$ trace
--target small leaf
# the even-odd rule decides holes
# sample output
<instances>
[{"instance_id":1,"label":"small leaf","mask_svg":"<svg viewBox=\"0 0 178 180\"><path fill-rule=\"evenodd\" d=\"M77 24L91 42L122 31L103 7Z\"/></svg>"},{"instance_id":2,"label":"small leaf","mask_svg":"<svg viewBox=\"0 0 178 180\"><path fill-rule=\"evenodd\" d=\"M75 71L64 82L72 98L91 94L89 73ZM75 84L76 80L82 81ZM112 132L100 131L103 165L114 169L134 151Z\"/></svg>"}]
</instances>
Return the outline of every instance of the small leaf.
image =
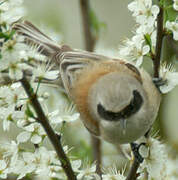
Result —
<instances>
[{"instance_id":1,"label":"small leaf","mask_svg":"<svg viewBox=\"0 0 178 180\"><path fill-rule=\"evenodd\" d=\"M15 33L14 29L13 31L2 33L4 32L0 32L0 38L6 39L4 40L6 41L10 39L12 39L12 38Z\"/></svg>"},{"instance_id":2,"label":"small leaf","mask_svg":"<svg viewBox=\"0 0 178 180\"><path fill-rule=\"evenodd\" d=\"M13 39L12 38L15 33L15 30L12 30L9 34L9 39Z\"/></svg>"},{"instance_id":3,"label":"small leaf","mask_svg":"<svg viewBox=\"0 0 178 180\"><path fill-rule=\"evenodd\" d=\"M100 21L93 10L91 8L90 11L90 19L91 27L93 31L96 35L97 37L99 33L101 29L102 28L106 28L106 24L104 22L100 22Z\"/></svg>"},{"instance_id":4,"label":"small leaf","mask_svg":"<svg viewBox=\"0 0 178 180\"><path fill-rule=\"evenodd\" d=\"M164 0L164 23L165 25L166 21L175 21L177 17L177 12L173 7L173 1L171 0Z\"/></svg>"},{"instance_id":5,"label":"small leaf","mask_svg":"<svg viewBox=\"0 0 178 180\"><path fill-rule=\"evenodd\" d=\"M18 143L22 143L26 142L30 139L31 135L31 133L29 132L24 131L20 133L17 137L17 141Z\"/></svg>"},{"instance_id":6,"label":"small leaf","mask_svg":"<svg viewBox=\"0 0 178 180\"><path fill-rule=\"evenodd\" d=\"M149 45L151 53L154 54L154 49L152 45L152 43L151 36L149 34L145 34L144 37L146 44Z\"/></svg>"},{"instance_id":7,"label":"small leaf","mask_svg":"<svg viewBox=\"0 0 178 180\"><path fill-rule=\"evenodd\" d=\"M27 108L25 112L25 113L28 117L35 118L34 114L33 113L30 109L29 105L27 103Z\"/></svg>"},{"instance_id":8,"label":"small leaf","mask_svg":"<svg viewBox=\"0 0 178 180\"><path fill-rule=\"evenodd\" d=\"M144 36L146 43L146 44L150 46L150 50L152 47L152 43L151 38L149 34L145 34Z\"/></svg>"}]
</instances>

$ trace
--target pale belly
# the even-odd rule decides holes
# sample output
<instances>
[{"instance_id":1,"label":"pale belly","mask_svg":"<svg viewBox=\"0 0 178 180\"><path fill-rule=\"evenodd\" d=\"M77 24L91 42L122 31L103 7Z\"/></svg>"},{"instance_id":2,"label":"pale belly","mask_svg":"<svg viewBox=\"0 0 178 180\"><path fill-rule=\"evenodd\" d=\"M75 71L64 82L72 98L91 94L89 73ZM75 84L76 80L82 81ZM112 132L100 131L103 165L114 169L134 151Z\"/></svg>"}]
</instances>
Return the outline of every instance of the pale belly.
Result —
<instances>
[{"instance_id":1,"label":"pale belly","mask_svg":"<svg viewBox=\"0 0 178 180\"><path fill-rule=\"evenodd\" d=\"M152 124L152 121L143 119L129 119L131 120L127 120L126 128L124 131L119 121L118 122L114 122L102 121L100 124L100 132L103 139L111 143L116 144L121 144L130 143L135 141L146 133L150 128Z\"/></svg>"}]
</instances>

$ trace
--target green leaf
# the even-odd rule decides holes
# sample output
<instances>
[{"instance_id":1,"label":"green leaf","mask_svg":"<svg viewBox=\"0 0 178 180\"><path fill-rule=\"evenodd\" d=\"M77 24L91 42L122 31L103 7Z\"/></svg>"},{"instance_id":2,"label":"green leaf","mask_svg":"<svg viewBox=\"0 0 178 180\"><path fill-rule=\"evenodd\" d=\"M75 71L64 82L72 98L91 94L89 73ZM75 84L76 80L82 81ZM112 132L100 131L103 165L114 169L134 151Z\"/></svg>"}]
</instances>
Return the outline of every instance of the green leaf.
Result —
<instances>
[{"instance_id":1,"label":"green leaf","mask_svg":"<svg viewBox=\"0 0 178 180\"><path fill-rule=\"evenodd\" d=\"M152 54L154 54L154 49L152 45L152 43L151 36L149 34L145 34L144 36L146 44L149 45L151 53Z\"/></svg>"},{"instance_id":2,"label":"green leaf","mask_svg":"<svg viewBox=\"0 0 178 180\"><path fill-rule=\"evenodd\" d=\"M90 15L89 13L90 17L90 20L92 31L96 34L94 35L98 36L99 32L100 34L101 28L106 28L106 24L105 23L100 21L93 10L90 8L90 13L89 11Z\"/></svg>"},{"instance_id":3,"label":"green leaf","mask_svg":"<svg viewBox=\"0 0 178 180\"><path fill-rule=\"evenodd\" d=\"M39 78L38 85L37 83L36 93L34 94L37 94L39 89L42 78Z\"/></svg>"},{"instance_id":4,"label":"green leaf","mask_svg":"<svg viewBox=\"0 0 178 180\"><path fill-rule=\"evenodd\" d=\"M175 9L174 11L173 5L173 1L171 0L165 0L163 1L164 13L164 23L165 25L166 21L175 21L178 15L177 11Z\"/></svg>"},{"instance_id":5,"label":"green leaf","mask_svg":"<svg viewBox=\"0 0 178 180\"><path fill-rule=\"evenodd\" d=\"M8 35L6 33L0 32L0 38L2 38L7 39L8 37Z\"/></svg>"},{"instance_id":6,"label":"green leaf","mask_svg":"<svg viewBox=\"0 0 178 180\"><path fill-rule=\"evenodd\" d=\"M25 113L28 117L35 118L35 117L28 104L27 103L27 108L25 112Z\"/></svg>"},{"instance_id":7,"label":"green leaf","mask_svg":"<svg viewBox=\"0 0 178 180\"><path fill-rule=\"evenodd\" d=\"M9 39L12 39L14 34L15 34L15 30L12 30L9 34Z\"/></svg>"},{"instance_id":8,"label":"green leaf","mask_svg":"<svg viewBox=\"0 0 178 180\"><path fill-rule=\"evenodd\" d=\"M146 43L146 44L150 46L150 50L152 47L152 43L151 38L149 34L145 34L144 36Z\"/></svg>"},{"instance_id":9,"label":"green leaf","mask_svg":"<svg viewBox=\"0 0 178 180\"><path fill-rule=\"evenodd\" d=\"M6 39L4 40L6 41L13 38L13 36L15 33L15 31L13 30L9 32L0 32L0 38Z\"/></svg>"}]
</instances>

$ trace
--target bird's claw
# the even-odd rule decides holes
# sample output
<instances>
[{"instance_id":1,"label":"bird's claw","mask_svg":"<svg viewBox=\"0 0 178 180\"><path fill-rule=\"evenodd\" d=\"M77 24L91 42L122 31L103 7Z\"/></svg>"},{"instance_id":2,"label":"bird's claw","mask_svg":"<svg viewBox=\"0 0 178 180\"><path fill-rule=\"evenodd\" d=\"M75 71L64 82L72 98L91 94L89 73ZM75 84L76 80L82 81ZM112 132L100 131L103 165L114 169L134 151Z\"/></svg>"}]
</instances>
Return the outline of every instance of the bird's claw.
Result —
<instances>
[{"instance_id":1,"label":"bird's claw","mask_svg":"<svg viewBox=\"0 0 178 180\"><path fill-rule=\"evenodd\" d=\"M167 80L163 80L162 78L153 78L152 80L155 85L160 92L162 92L160 90L160 86L162 86L166 84L167 82Z\"/></svg>"},{"instance_id":2,"label":"bird's claw","mask_svg":"<svg viewBox=\"0 0 178 180\"><path fill-rule=\"evenodd\" d=\"M153 78L152 80L156 87L159 88L161 86L165 85L167 81L162 79L163 78Z\"/></svg>"},{"instance_id":3,"label":"bird's claw","mask_svg":"<svg viewBox=\"0 0 178 180\"><path fill-rule=\"evenodd\" d=\"M140 154L139 152L139 148L143 145L146 145L146 143L139 143L141 144L134 143L129 144L131 145L131 148L135 158L139 163L142 163L144 159Z\"/></svg>"}]
</instances>

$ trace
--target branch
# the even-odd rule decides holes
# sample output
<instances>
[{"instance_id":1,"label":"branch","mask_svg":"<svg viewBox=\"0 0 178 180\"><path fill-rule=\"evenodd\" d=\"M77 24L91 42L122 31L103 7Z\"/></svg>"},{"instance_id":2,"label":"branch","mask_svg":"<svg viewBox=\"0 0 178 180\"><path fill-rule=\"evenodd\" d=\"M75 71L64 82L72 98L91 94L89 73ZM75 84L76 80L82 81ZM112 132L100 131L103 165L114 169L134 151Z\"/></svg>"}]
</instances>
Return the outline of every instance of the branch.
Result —
<instances>
[{"instance_id":1,"label":"branch","mask_svg":"<svg viewBox=\"0 0 178 180\"><path fill-rule=\"evenodd\" d=\"M43 111L41 106L38 100L36 95L33 91L33 90L25 76L20 80L20 81L27 94L34 109L36 113L38 118L38 122L42 125L48 136L56 152L61 163L61 165L66 174L66 175L68 178L68 180L76 180L76 177L73 171L69 160L64 151L60 141L58 137L57 137L49 123L49 122Z\"/></svg>"},{"instance_id":2,"label":"branch","mask_svg":"<svg viewBox=\"0 0 178 180\"><path fill-rule=\"evenodd\" d=\"M89 0L80 0L80 5L82 17L83 26L85 42L85 49L88 51L92 52L94 51L94 47L96 43L96 39L93 35L91 29L90 9L89 4ZM91 135L91 142L93 149L93 157L95 161L96 159L96 164L97 166L96 171L101 177L102 172L101 171L101 165L102 161L101 154L101 140Z\"/></svg>"},{"instance_id":3,"label":"branch","mask_svg":"<svg viewBox=\"0 0 178 180\"><path fill-rule=\"evenodd\" d=\"M136 158L134 158L134 161L131 167L127 177L126 180L136 180L137 176L137 174L136 174L140 164Z\"/></svg>"},{"instance_id":4,"label":"branch","mask_svg":"<svg viewBox=\"0 0 178 180\"><path fill-rule=\"evenodd\" d=\"M163 40L163 35L164 37L163 30L163 7L160 6L160 11L157 17L157 30L156 45L155 55L153 59L154 69L154 76L155 78L159 78L159 72L161 57L162 44Z\"/></svg>"},{"instance_id":5,"label":"branch","mask_svg":"<svg viewBox=\"0 0 178 180\"><path fill-rule=\"evenodd\" d=\"M82 17L83 28L84 32L85 42L85 49L88 51L92 52L94 49L95 43L95 39L92 34L91 29L90 11L89 4L89 0L80 0L80 4Z\"/></svg>"}]
</instances>

